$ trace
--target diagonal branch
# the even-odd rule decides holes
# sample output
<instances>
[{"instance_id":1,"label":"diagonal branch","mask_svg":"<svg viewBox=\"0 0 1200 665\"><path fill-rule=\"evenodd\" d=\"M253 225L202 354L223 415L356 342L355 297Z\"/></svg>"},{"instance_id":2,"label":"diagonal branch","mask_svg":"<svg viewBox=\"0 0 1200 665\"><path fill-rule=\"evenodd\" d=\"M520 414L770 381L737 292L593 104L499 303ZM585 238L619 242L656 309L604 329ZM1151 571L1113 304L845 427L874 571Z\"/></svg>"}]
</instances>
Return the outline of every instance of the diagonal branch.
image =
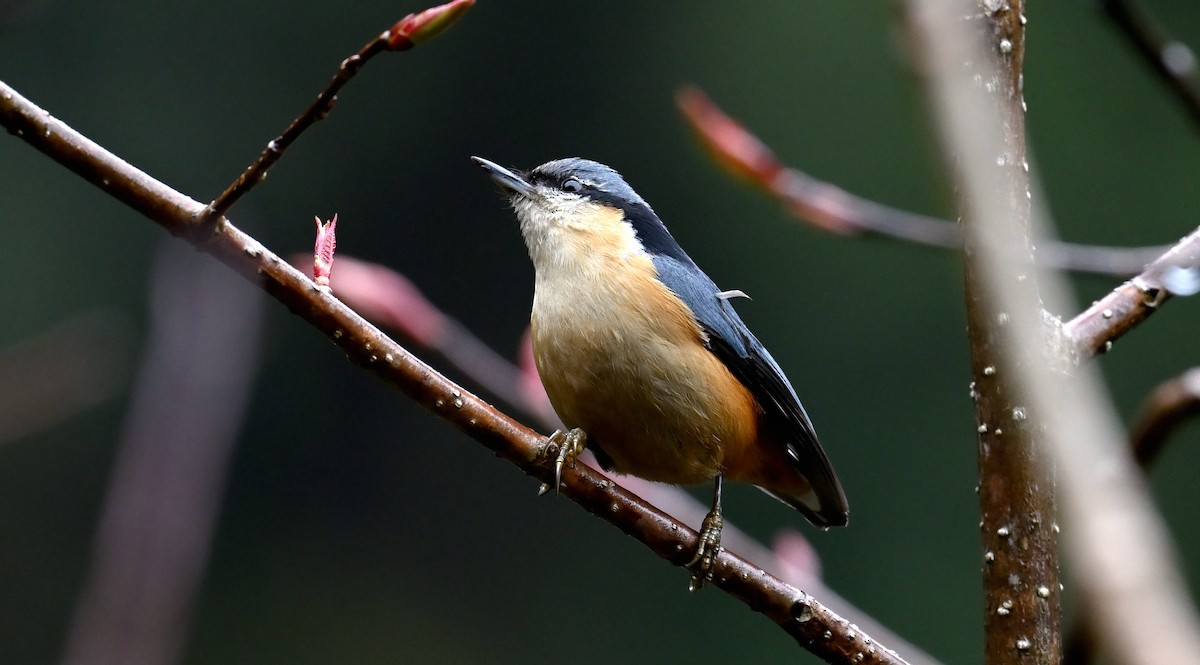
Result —
<instances>
[{"instance_id":1,"label":"diagonal branch","mask_svg":"<svg viewBox=\"0 0 1200 665\"><path fill-rule=\"evenodd\" d=\"M288 147L309 127L325 117L332 110L338 92L371 58L387 49L387 40L381 35L371 40L356 53L342 61L337 72L326 88L321 91L309 107L299 116L277 137L269 141L256 160L207 207L205 216L214 219L221 217L243 196L266 178L268 170L280 159Z\"/></svg>"},{"instance_id":2,"label":"diagonal branch","mask_svg":"<svg viewBox=\"0 0 1200 665\"><path fill-rule=\"evenodd\" d=\"M406 277L387 267L340 255L331 283L332 291L363 316L386 330L399 331L420 351L430 351L440 355L463 376L545 429L561 427L536 373L527 332L522 345L520 365L515 366L423 295ZM819 574L819 563L806 538L790 529L776 535L774 546L767 547L726 519L721 542L788 584L807 589L822 600L829 608L900 651L914 665L939 665L936 659L906 641L824 584ZM685 524L701 524L709 508L682 488L626 476L621 481L624 486ZM308 254L293 256L292 264L302 270ZM596 470L589 450L580 459Z\"/></svg>"},{"instance_id":3,"label":"diagonal branch","mask_svg":"<svg viewBox=\"0 0 1200 665\"><path fill-rule=\"evenodd\" d=\"M963 241L961 228L947 221L886 206L863 198L784 165L766 145L718 107L698 88L685 88L677 94L677 104L706 147L724 167L778 199L792 215L816 227L837 234L869 233L932 247L961 248ZM1200 228L1172 246L1124 248L1073 244L1048 240L1041 243L1035 258L1046 267L1085 273L1116 275L1138 274L1065 325L1065 340L1076 348L1072 354L1080 361L1107 350L1111 343L1148 317L1170 295L1192 295L1200 276ZM1171 286L1181 282L1184 288Z\"/></svg>"},{"instance_id":4,"label":"diagonal branch","mask_svg":"<svg viewBox=\"0 0 1200 665\"><path fill-rule=\"evenodd\" d=\"M452 0L447 3L406 17L365 44L358 52L342 61L336 74L310 105L278 136L269 142L259 156L230 186L208 205L205 212L205 219L214 220L222 216L244 195L266 178L268 170L281 158L285 150L308 128L328 115L337 100L337 94L371 58L385 51L404 51L435 36L447 28L474 4L474 0Z\"/></svg>"},{"instance_id":5,"label":"diagonal branch","mask_svg":"<svg viewBox=\"0 0 1200 665\"><path fill-rule=\"evenodd\" d=\"M518 423L442 376L247 234L233 226L227 218L208 219L206 206L166 186L89 140L0 81L0 123L27 143L145 216L219 260L261 288L326 335L356 363L538 480L548 483L553 476L554 447L540 435ZM905 663L902 658L865 635L811 596L763 572L759 567L731 553L723 552L716 563L714 584L778 624L804 648L830 663ZM688 563L696 546L696 533L580 463L563 470L562 494L643 544L662 559L681 567Z\"/></svg>"}]
</instances>

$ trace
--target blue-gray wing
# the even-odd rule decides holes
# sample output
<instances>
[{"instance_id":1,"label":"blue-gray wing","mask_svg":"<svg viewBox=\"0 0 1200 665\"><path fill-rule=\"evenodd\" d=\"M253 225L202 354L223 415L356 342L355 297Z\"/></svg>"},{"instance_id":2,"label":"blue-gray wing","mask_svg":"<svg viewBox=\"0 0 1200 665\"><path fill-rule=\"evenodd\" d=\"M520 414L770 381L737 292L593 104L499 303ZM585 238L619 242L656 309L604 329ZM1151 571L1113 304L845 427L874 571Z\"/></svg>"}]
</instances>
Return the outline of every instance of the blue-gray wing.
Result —
<instances>
[{"instance_id":1,"label":"blue-gray wing","mask_svg":"<svg viewBox=\"0 0 1200 665\"><path fill-rule=\"evenodd\" d=\"M774 492L770 493L799 510L817 526L841 526L847 523L848 510L844 492L819 442L811 421L782 370L763 346L749 330L726 298L719 296L719 289L694 263L660 255L653 258L660 280L687 304L708 336L708 347L752 393L765 413L767 421L778 432L796 469L810 484L813 491L803 496L784 496Z\"/></svg>"}]
</instances>

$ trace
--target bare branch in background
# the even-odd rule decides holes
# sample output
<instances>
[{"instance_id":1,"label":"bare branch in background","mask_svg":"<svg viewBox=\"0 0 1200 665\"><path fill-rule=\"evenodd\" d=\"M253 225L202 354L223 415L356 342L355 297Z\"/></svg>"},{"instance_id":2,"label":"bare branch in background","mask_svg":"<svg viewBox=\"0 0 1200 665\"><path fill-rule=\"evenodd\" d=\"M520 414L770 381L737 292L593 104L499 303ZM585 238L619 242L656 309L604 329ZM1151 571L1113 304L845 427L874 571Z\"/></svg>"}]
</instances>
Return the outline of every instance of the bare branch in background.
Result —
<instances>
[{"instance_id":1,"label":"bare branch in background","mask_svg":"<svg viewBox=\"0 0 1200 665\"><path fill-rule=\"evenodd\" d=\"M946 0L911 1L906 4L918 65L926 81L948 164L954 163L956 179L968 207L966 227L976 251L968 257L987 283L988 295L1007 316L1005 324L994 329L1011 364L1019 396L1027 400L1027 417L1045 429L1045 460L1054 462L1059 480L1059 501L1064 517L1063 540L1079 574L1081 595L1096 629L1119 662L1131 664L1192 663L1200 652L1200 624L1181 578L1166 529L1147 495L1139 474L1125 450L1120 430L1094 367L1076 367L1073 377L1063 371L1073 364L1053 338L1059 330L1047 323L1026 289L1010 288L1023 274L1021 233L1009 216L1012 200L1026 195L1013 180L996 176L997 160L1006 157L1012 137L1006 118L997 113L997 104L983 96L981 88L1004 77L995 69L974 80L962 63L987 63L1017 45L981 39L973 21L963 19L962 4ZM1038 274L1040 294L1052 311L1065 311L1068 302L1067 287L1056 274ZM1041 212L1035 206L1029 230L1036 234L1041 231ZM1010 2L983 2L984 7L1003 12Z\"/></svg>"},{"instance_id":2,"label":"bare branch in background","mask_svg":"<svg viewBox=\"0 0 1200 665\"><path fill-rule=\"evenodd\" d=\"M841 235L867 233L932 247L960 249L963 244L962 230L953 222L898 209L865 199L783 164L769 148L734 119L727 115L698 88L687 87L677 93L677 105L705 147L724 168L761 189L778 200L791 215L819 229ZM1038 247L1037 260L1047 267L1078 272L1125 277L1137 273L1166 250L1168 246L1127 248L1083 245L1047 239Z\"/></svg>"},{"instance_id":3,"label":"bare branch in background","mask_svg":"<svg viewBox=\"0 0 1200 665\"><path fill-rule=\"evenodd\" d=\"M62 663L69 665L167 665L181 661L197 589L206 565L231 457L257 371L263 299L256 290L246 288L213 262L174 242L160 251L152 279L150 339L127 415L97 530L90 573L77 606Z\"/></svg>"},{"instance_id":4,"label":"bare branch in background","mask_svg":"<svg viewBox=\"0 0 1200 665\"><path fill-rule=\"evenodd\" d=\"M1190 419L1200 416L1200 367L1195 367L1159 385L1146 400L1132 430L1131 437L1135 458L1144 469L1149 468L1158 458L1164 447L1169 436Z\"/></svg>"},{"instance_id":5,"label":"bare branch in background","mask_svg":"<svg viewBox=\"0 0 1200 665\"><path fill-rule=\"evenodd\" d=\"M1121 33L1174 94L1194 121L1200 122L1200 78L1197 71L1196 55L1190 47L1171 36L1159 25L1133 0L1101 0L1100 5Z\"/></svg>"}]
</instances>

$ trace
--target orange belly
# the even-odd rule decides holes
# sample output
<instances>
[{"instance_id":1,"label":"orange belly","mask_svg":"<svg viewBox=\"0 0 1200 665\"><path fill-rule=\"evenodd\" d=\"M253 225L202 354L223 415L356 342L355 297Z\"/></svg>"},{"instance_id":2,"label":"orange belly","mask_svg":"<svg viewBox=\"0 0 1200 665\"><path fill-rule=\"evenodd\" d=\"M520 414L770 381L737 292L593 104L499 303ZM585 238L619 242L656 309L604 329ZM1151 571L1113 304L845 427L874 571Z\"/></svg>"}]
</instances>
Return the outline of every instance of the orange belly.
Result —
<instances>
[{"instance_id":1,"label":"orange belly","mask_svg":"<svg viewBox=\"0 0 1200 665\"><path fill-rule=\"evenodd\" d=\"M538 193L513 199L535 270L532 336L536 363L550 400L565 425L586 431L588 444L602 451L617 471L674 484L700 483L721 476L758 485L800 510L817 524L845 523L844 498L798 404L775 404L795 397L777 392L782 386L763 385L763 404L705 344L712 342L737 345L738 340L710 340L691 307L712 307L721 295L707 278L669 280L686 296L686 301L661 282L658 269L699 269L665 263L673 254L651 256L639 234L646 231L651 239L666 232L629 221L621 208L577 196L541 198ZM745 358L732 364L750 371L778 371L767 358ZM799 465L812 462L821 484L815 493ZM731 335L745 335L740 323L731 318L732 331L716 322L709 323Z\"/></svg>"},{"instance_id":2,"label":"orange belly","mask_svg":"<svg viewBox=\"0 0 1200 665\"><path fill-rule=\"evenodd\" d=\"M590 442L612 459L614 470L661 482L687 484L706 482L718 475L747 480L758 473L763 461L758 438L761 409L748 389L704 345L707 339L689 307L661 282L648 254L620 239L633 233L615 209L611 220L594 218L588 227L558 238L558 261L538 265L531 328L536 365L551 402L566 426L583 428Z\"/></svg>"},{"instance_id":3,"label":"orange belly","mask_svg":"<svg viewBox=\"0 0 1200 665\"><path fill-rule=\"evenodd\" d=\"M620 330L620 322L603 330L552 323L553 335L546 335L546 324L534 317L533 340L536 364L552 404L566 426L583 428L589 440L612 459L615 470L652 480L676 484L700 483L730 472L756 444L759 407L750 393L711 352L701 346L700 339L674 340L674 335L654 333L647 327Z\"/></svg>"}]
</instances>

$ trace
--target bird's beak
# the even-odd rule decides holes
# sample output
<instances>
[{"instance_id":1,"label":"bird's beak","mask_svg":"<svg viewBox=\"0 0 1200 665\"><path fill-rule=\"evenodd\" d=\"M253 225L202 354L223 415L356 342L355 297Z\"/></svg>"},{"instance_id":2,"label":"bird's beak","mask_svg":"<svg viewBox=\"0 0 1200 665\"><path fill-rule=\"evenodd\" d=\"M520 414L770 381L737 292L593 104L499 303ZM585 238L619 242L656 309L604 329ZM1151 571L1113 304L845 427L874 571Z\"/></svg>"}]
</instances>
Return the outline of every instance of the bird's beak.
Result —
<instances>
[{"instance_id":1,"label":"bird's beak","mask_svg":"<svg viewBox=\"0 0 1200 665\"><path fill-rule=\"evenodd\" d=\"M484 158L473 156L472 159L484 169L495 183L508 193L516 194L526 197L532 197L534 193L534 188L525 178L510 170Z\"/></svg>"}]
</instances>

